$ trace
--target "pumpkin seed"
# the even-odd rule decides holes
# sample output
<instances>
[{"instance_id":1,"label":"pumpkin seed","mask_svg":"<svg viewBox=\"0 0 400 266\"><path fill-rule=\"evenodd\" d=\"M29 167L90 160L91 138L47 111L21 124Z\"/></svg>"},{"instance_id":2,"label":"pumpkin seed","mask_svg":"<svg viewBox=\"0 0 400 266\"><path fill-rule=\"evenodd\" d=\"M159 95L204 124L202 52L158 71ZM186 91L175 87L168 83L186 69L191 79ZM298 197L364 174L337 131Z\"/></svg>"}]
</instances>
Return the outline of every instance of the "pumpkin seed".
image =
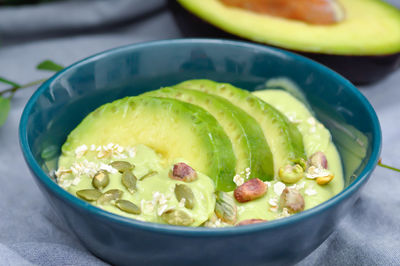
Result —
<instances>
[{"instance_id":1,"label":"pumpkin seed","mask_svg":"<svg viewBox=\"0 0 400 266\"><path fill-rule=\"evenodd\" d=\"M121 173L126 172L124 171L132 170L134 169L134 165L130 164L129 162L123 161L113 161L110 165Z\"/></svg>"},{"instance_id":2,"label":"pumpkin seed","mask_svg":"<svg viewBox=\"0 0 400 266\"><path fill-rule=\"evenodd\" d=\"M187 214L186 212L179 210L172 209L165 212L161 215L161 218L167 223L171 225L175 225L188 226L194 222L194 219Z\"/></svg>"},{"instance_id":3,"label":"pumpkin seed","mask_svg":"<svg viewBox=\"0 0 400 266\"><path fill-rule=\"evenodd\" d=\"M235 223L237 219L237 208L234 201L233 197L226 193L221 191L217 191L216 194L216 201L215 212L218 217L219 218L223 221L230 224L235 224Z\"/></svg>"},{"instance_id":4,"label":"pumpkin seed","mask_svg":"<svg viewBox=\"0 0 400 266\"><path fill-rule=\"evenodd\" d=\"M131 202L126 200L125 200L120 199L116 201L115 206L117 207L121 210L128 213L135 214L139 214L141 213L141 209L138 206Z\"/></svg>"},{"instance_id":5,"label":"pumpkin seed","mask_svg":"<svg viewBox=\"0 0 400 266\"><path fill-rule=\"evenodd\" d=\"M182 201L180 200L185 199L185 208L190 209L194 208L195 198L191 188L188 186L184 184L176 184L174 191L176 197L178 201Z\"/></svg>"},{"instance_id":6,"label":"pumpkin seed","mask_svg":"<svg viewBox=\"0 0 400 266\"><path fill-rule=\"evenodd\" d=\"M101 196L97 199L97 204L103 205L119 199L122 197L123 193L123 191L118 189L111 189L107 191Z\"/></svg>"},{"instance_id":7,"label":"pumpkin seed","mask_svg":"<svg viewBox=\"0 0 400 266\"><path fill-rule=\"evenodd\" d=\"M136 185L137 179L133 174L131 171L124 171L122 175L122 183L130 193L134 193L134 192L136 189Z\"/></svg>"},{"instance_id":8,"label":"pumpkin seed","mask_svg":"<svg viewBox=\"0 0 400 266\"><path fill-rule=\"evenodd\" d=\"M87 201L94 201L98 199L102 194L101 192L95 189L84 189L76 192L76 195L81 198Z\"/></svg>"},{"instance_id":9,"label":"pumpkin seed","mask_svg":"<svg viewBox=\"0 0 400 266\"><path fill-rule=\"evenodd\" d=\"M99 189L103 189L104 188L108 185L110 180L109 181L109 177L108 172L100 170L102 171L98 171L94 176L92 180L92 184L95 188Z\"/></svg>"},{"instance_id":10,"label":"pumpkin seed","mask_svg":"<svg viewBox=\"0 0 400 266\"><path fill-rule=\"evenodd\" d=\"M148 177L152 176L156 174L158 174L158 172L156 171L151 171L141 177L140 180L142 180Z\"/></svg>"},{"instance_id":11,"label":"pumpkin seed","mask_svg":"<svg viewBox=\"0 0 400 266\"><path fill-rule=\"evenodd\" d=\"M56 157L59 151L59 149L58 147L54 145L50 145L43 149L41 156L44 161L47 161L52 159Z\"/></svg>"}]
</instances>

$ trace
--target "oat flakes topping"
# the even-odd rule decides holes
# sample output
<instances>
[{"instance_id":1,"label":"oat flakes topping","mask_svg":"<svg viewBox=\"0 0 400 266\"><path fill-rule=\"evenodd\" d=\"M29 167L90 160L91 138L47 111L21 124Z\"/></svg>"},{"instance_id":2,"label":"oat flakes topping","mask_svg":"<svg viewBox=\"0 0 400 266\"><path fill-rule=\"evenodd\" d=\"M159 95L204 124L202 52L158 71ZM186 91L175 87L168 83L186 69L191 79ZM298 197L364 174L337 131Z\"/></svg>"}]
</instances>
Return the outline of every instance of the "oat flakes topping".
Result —
<instances>
[{"instance_id":1,"label":"oat flakes topping","mask_svg":"<svg viewBox=\"0 0 400 266\"><path fill-rule=\"evenodd\" d=\"M286 187L286 185L285 184L281 182L278 182L274 184L274 188L273 188L276 195L279 196L283 193L282 192Z\"/></svg>"},{"instance_id":2,"label":"oat flakes topping","mask_svg":"<svg viewBox=\"0 0 400 266\"><path fill-rule=\"evenodd\" d=\"M235 175L233 179L234 183L238 186L242 185L244 182L244 178L243 178L239 175Z\"/></svg>"},{"instance_id":3,"label":"oat flakes topping","mask_svg":"<svg viewBox=\"0 0 400 266\"><path fill-rule=\"evenodd\" d=\"M312 187L314 186L309 186L305 191L304 193L309 196L312 196L317 194L317 191Z\"/></svg>"},{"instance_id":4,"label":"oat flakes topping","mask_svg":"<svg viewBox=\"0 0 400 266\"><path fill-rule=\"evenodd\" d=\"M77 158L81 158L82 157L87 153L88 149L87 145L80 145L82 146L78 146L75 150L75 155Z\"/></svg>"}]
</instances>

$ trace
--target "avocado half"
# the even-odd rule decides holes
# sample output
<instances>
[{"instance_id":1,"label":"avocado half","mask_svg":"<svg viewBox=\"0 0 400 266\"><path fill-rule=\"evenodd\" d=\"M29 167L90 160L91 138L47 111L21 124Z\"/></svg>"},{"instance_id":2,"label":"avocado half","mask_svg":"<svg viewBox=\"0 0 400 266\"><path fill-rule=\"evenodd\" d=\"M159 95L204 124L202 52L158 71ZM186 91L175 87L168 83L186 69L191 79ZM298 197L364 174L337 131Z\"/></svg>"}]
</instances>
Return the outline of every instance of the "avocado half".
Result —
<instances>
[{"instance_id":1,"label":"avocado half","mask_svg":"<svg viewBox=\"0 0 400 266\"><path fill-rule=\"evenodd\" d=\"M319 25L257 13L239 8L226 6L219 0L178 0L180 5L202 20L230 34L257 42L267 44L300 53L329 66L355 83L360 84L375 82L399 67L400 63L400 10L380 0L338 0L339 4L343 7L345 14L344 20L338 23L330 25ZM180 12L176 5L173 9L178 24L186 35L191 30L191 36L221 37L218 31L212 30L205 23L195 19L191 19L187 12Z\"/></svg>"}]
</instances>

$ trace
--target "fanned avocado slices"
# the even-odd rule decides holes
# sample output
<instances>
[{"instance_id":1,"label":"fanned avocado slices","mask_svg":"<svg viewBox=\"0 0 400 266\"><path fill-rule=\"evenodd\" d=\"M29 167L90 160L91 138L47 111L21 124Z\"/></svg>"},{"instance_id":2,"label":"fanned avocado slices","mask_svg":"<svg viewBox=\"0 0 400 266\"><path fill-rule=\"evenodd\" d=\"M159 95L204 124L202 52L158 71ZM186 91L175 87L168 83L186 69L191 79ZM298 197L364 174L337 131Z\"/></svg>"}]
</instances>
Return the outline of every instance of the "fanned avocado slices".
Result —
<instances>
[{"instance_id":1,"label":"fanned avocado slices","mask_svg":"<svg viewBox=\"0 0 400 266\"><path fill-rule=\"evenodd\" d=\"M102 145L115 142L124 147L131 147L137 144L145 144L163 156L166 161L166 167L181 158L193 168L209 176L214 182L217 190L228 191L234 189L235 185L232 180L235 173L236 159L232 149L232 145L228 137L216 119L206 111L198 106L173 99L143 96L124 98L102 106L90 114L72 131L62 149L64 154L73 153L78 146L86 144Z\"/></svg>"},{"instance_id":2,"label":"fanned avocado slices","mask_svg":"<svg viewBox=\"0 0 400 266\"><path fill-rule=\"evenodd\" d=\"M272 155L261 128L254 118L224 98L199 91L177 88L166 87L161 89L143 94L150 96L173 98L199 106L203 108L216 118L216 119L225 131L232 143L233 150L236 157L236 174L245 173L249 174L249 179L254 178L258 178L264 181L273 179L274 174L273 161Z\"/></svg>"},{"instance_id":3,"label":"fanned avocado slices","mask_svg":"<svg viewBox=\"0 0 400 266\"><path fill-rule=\"evenodd\" d=\"M221 96L242 109L254 118L262 128L264 135L273 155L274 166L275 174L277 174L279 168L288 164L301 158L306 159L302 136L296 127L281 113L273 107L250 93L250 92L240 89L226 83L219 83L208 80L188 80L172 87L177 88L181 88L201 91L207 93Z\"/></svg>"}]
</instances>

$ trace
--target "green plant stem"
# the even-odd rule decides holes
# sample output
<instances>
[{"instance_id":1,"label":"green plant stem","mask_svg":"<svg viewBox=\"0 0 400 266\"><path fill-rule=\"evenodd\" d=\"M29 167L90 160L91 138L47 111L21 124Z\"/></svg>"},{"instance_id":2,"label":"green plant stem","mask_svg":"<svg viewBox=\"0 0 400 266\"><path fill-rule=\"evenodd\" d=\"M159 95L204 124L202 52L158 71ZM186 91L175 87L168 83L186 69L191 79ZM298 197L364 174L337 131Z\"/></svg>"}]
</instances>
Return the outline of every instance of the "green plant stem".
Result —
<instances>
[{"instance_id":1,"label":"green plant stem","mask_svg":"<svg viewBox=\"0 0 400 266\"><path fill-rule=\"evenodd\" d=\"M400 169L384 164L381 162L381 158L378 162L378 165L384 168L385 168L395 171L400 172Z\"/></svg>"},{"instance_id":2,"label":"green plant stem","mask_svg":"<svg viewBox=\"0 0 400 266\"><path fill-rule=\"evenodd\" d=\"M33 81L26 84L22 85L18 87L14 87L7 89L4 90L0 92L0 96L1 96L7 93L11 93L10 94L9 98L11 99L14 96L15 92L21 89L28 88L33 86L38 85L46 81L48 79L42 79L34 81Z\"/></svg>"}]
</instances>

